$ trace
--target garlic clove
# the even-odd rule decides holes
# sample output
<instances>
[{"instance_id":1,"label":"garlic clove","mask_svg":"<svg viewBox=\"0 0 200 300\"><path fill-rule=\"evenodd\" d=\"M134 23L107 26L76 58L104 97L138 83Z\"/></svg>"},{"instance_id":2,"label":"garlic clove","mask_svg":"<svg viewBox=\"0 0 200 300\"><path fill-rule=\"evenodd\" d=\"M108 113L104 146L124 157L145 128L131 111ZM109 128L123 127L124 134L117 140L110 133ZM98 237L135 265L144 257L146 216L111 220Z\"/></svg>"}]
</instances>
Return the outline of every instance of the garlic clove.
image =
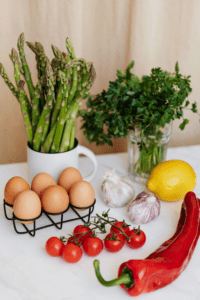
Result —
<instances>
[{"instance_id":1,"label":"garlic clove","mask_svg":"<svg viewBox=\"0 0 200 300\"><path fill-rule=\"evenodd\" d=\"M131 201L127 208L127 213L129 218L133 223L140 224L144 224L149 222L153 220L159 216L160 212L160 201L157 196L145 192L141 192L135 199Z\"/></svg>"},{"instance_id":2,"label":"garlic clove","mask_svg":"<svg viewBox=\"0 0 200 300\"><path fill-rule=\"evenodd\" d=\"M135 194L135 190L133 184L128 178L124 177L120 177L115 173L115 169L111 171L106 171L104 174L103 178L103 182L101 186L101 196L103 200L108 206L113 207L120 207L126 205L129 201L133 199Z\"/></svg>"}]
</instances>

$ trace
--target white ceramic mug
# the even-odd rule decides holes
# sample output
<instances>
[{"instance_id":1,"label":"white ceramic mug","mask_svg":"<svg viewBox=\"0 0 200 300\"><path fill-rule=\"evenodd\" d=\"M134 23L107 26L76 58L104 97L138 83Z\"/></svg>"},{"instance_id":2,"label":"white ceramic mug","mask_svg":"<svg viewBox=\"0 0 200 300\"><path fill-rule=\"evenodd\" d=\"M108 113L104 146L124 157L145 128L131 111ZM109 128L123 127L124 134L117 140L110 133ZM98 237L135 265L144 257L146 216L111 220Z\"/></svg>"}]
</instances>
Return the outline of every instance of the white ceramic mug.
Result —
<instances>
[{"instance_id":1,"label":"white ceramic mug","mask_svg":"<svg viewBox=\"0 0 200 300\"><path fill-rule=\"evenodd\" d=\"M75 142L75 147L71 150L66 152L60 153L46 153L38 152L33 150L27 145L27 152L28 172L28 176L29 184L31 184L33 177L38 174L42 172L50 174L55 180L57 182L60 174L65 168L69 167L73 167L79 170L79 154L84 154L90 158L94 165L94 169L92 173L88 176L82 179L90 182L95 175L97 171L97 160L95 155L92 151L85 147L78 144L77 139Z\"/></svg>"}]
</instances>

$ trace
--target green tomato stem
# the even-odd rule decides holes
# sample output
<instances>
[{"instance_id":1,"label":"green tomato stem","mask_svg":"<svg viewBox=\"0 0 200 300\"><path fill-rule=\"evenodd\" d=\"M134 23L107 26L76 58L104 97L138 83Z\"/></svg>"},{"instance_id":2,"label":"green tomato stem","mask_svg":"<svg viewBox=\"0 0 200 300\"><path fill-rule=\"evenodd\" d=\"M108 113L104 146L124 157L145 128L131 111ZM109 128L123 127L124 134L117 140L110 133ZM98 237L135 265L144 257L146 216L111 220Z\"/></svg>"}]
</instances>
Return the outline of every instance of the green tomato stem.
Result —
<instances>
[{"instance_id":1,"label":"green tomato stem","mask_svg":"<svg viewBox=\"0 0 200 300\"><path fill-rule=\"evenodd\" d=\"M113 222L108 221L110 220L107 220L99 215L100 214L96 214L96 216L104 221L112 226L117 229L125 236L128 241L130 241L130 238L121 228L114 225Z\"/></svg>"}]
</instances>

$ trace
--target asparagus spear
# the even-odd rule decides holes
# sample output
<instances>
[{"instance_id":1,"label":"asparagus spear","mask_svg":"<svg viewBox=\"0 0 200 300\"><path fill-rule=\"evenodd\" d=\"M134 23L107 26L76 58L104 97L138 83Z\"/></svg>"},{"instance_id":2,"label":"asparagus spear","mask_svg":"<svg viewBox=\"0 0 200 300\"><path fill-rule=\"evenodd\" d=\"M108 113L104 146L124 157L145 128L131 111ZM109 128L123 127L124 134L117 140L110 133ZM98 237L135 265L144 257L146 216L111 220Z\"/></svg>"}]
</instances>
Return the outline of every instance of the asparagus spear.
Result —
<instances>
[{"instance_id":1,"label":"asparagus spear","mask_svg":"<svg viewBox=\"0 0 200 300\"><path fill-rule=\"evenodd\" d=\"M19 102L19 92L12 83L8 77L8 76L2 64L0 62L0 74L4 80L7 86L9 87L13 94L17 99ZM29 118L30 116L30 104L27 96L25 93L25 99L28 115L29 113Z\"/></svg>"},{"instance_id":2,"label":"asparagus spear","mask_svg":"<svg viewBox=\"0 0 200 300\"><path fill-rule=\"evenodd\" d=\"M58 118L58 122L54 139L53 143L51 147L51 153L57 153L59 150L61 140L65 123L65 118L67 103L68 99L70 101L75 93L78 79L77 76L77 69L75 66L73 69L73 73L74 75L71 89L69 97L64 97L61 103L61 105ZM65 90L66 92L66 89Z\"/></svg>"},{"instance_id":3,"label":"asparagus spear","mask_svg":"<svg viewBox=\"0 0 200 300\"><path fill-rule=\"evenodd\" d=\"M49 153L52 145L56 130L58 122L58 119L57 121L53 126L47 136L41 148L41 151L47 153ZM76 110L78 106L78 110L82 104L77 101L74 101L74 103L72 103L66 113L65 118L65 122L73 112L75 110Z\"/></svg>"},{"instance_id":4,"label":"asparagus spear","mask_svg":"<svg viewBox=\"0 0 200 300\"><path fill-rule=\"evenodd\" d=\"M55 121L55 115L58 116L58 121L54 138L51 148L50 152L53 153L57 153L59 150L61 140L64 127L65 123L65 117L67 104L68 98L68 93L66 81L65 82L64 77L62 77L62 79L65 85L62 91L63 96L62 99L60 106L59 115L57 110L55 107L55 112L53 115L54 118L53 123L54 125ZM74 74L74 81L76 81L74 84L72 83L73 88L70 88L74 95L75 93L75 86L77 85L77 78ZM76 74L77 70L73 72ZM62 74L63 76L63 73L59 73ZM72 92L71 95L72 97Z\"/></svg>"},{"instance_id":5,"label":"asparagus spear","mask_svg":"<svg viewBox=\"0 0 200 300\"><path fill-rule=\"evenodd\" d=\"M81 69L81 77L78 84L75 96L76 98L80 98L81 97L81 93L85 88L88 83L89 78L91 73L92 67L93 66L92 63L87 63L83 64L83 65Z\"/></svg>"},{"instance_id":6,"label":"asparagus spear","mask_svg":"<svg viewBox=\"0 0 200 300\"><path fill-rule=\"evenodd\" d=\"M43 75L42 72L40 64L40 57L38 52L34 43L28 42L26 42L26 43L31 50L35 53L35 57L36 61L37 65L36 63L38 74L38 78L39 80L42 75Z\"/></svg>"},{"instance_id":7,"label":"asparagus spear","mask_svg":"<svg viewBox=\"0 0 200 300\"><path fill-rule=\"evenodd\" d=\"M46 66L47 60L49 63L49 60L45 53L44 48L41 43L37 42L35 42L36 50L38 52L40 61L40 66L42 75L45 75L46 70Z\"/></svg>"},{"instance_id":8,"label":"asparagus spear","mask_svg":"<svg viewBox=\"0 0 200 300\"><path fill-rule=\"evenodd\" d=\"M41 56L40 53L39 47L35 47L37 46L35 44L30 42L26 42L26 43L31 50L35 53L36 65L38 73L38 80L40 81L43 77L45 74L44 69L44 65L46 65L46 60L44 60L44 56ZM45 84L42 84L42 89L40 93L40 101L38 103L40 111L41 112L43 108L45 103L45 99L43 89L43 85ZM43 79L42 80L43 82Z\"/></svg>"},{"instance_id":9,"label":"asparagus spear","mask_svg":"<svg viewBox=\"0 0 200 300\"><path fill-rule=\"evenodd\" d=\"M50 152L53 153L55 153L59 151L60 145L64 127L65 125L64 116L66 107L65 106L65 102L63 99L62 103L58 119L58 122L56 130L54 137L54 140L52 144ZM73 102L77 100L76 99L83 97L87 92L90 88L95 78L95 71L93 65L91 65L87 85L85 88L85 83L84 81L83 88L77 95L77 97L74 97L71 103L75 103ZM77 77L74 76L75 85L74 83L74 86L72 81L72 86L71 90L70 95L72 95L74 91L76 92L75 86L77 86L78 81ZM69 95L68 102L70 98L70 96ZM76 75L77 73L77 68L76 70Z\"/></svg>"},{"instance_id":10,"label":"asparagus spear","mask_svg":"<svg viewBox=\"0 0 200 300\"><path fill-rule=\"evenodd\" d=\"M51 147L51 153L57 153L59 150L60 143L62 135L65 122L65 118L66 110L65 100L63 99L61 103L61 105L59 114L58 121L54 138L53 143Z\"/></svg>"},{"instance_id":11,"label":"asparagus spear","mask_svg":"<svg viewBox=\"0 0 200 300\"><path fill-rule=\"evenodd\" d=\"M94 68L93 65L94 64L91 64L90 69L88 75L83 78L82 79L81 83L82 83L78 90L77 91L75 95L75 97L76 99L83 98L85 97L87 93L90 89L96 77L96 73ZM87 78L88 76L88 80Z\"/></svg>"},{"instance_id":12,"label":"asparagus spear","mask_svg":"<svg viewBox=\"0 0 200 300\"><path fill-rule=\"evenodd\" d=\"M63 113L62 118L60 118L60 114L56 124L56 131L54 137L54 138L50 151L52 153L58 152L60 147L60 144L62 136L63 130L65 123L68 118L73 112L75 109L76 111L77 106L80 107L80 103L74 99L66 111L66 107L64 112L64 110L61 112Z\"/></svg>"},{"instance_id":13,"label":"asparagus spear","mask_svg":"<svg viewBox=\"0 0 200 300\"><path fill-rule=\"evenodd\" d=\"M39 60L41 72L42 76L44 76L46 72L46 68L47 62L47 60L50 66L50 62L49 59L46 54L44 50L44 48L41 43L37 42L35 42L36 48L37 52L38 50L39 56ZM41 96L40 106L43 110L43 107L45 103L45 98L43 92ZM43 91L47 96L48 90L48 86L47 88L44 84L43 87ZM54 74L53 77L54 79Z\"/></svg>"},{"instance_id":14,"label":"asparagus spear","mask_svg":"<svg viewBox=\"0 0 200 300\"><path fill-rule=\"evenodd\" d=\"M61 107L61 104L64 94L63 88L64 90L66 85L66 81L65 74L61 71L59 69L58 73L59 87L57 95L56 101L52 115L51 120L51 128L52 128L56 121Z\"/></svg>"},{"instance_id":15,"label":"asparagus spear","mask_svg":"<svg viewBox=\"0 0 200 300\"><path fill-rule=\"evenodd\" d=\"M51 111L48 111L45 121L42 134L41 139L41 145L42 145L47 135L49 128L50 123L50 119Z\"/></svg>"},{"instance_id":16,"label":"asparagus spear","mask_svg":"<svg viewBox=\"0 0 200 300\"><path fill-rule=\"evenodd\" d=\"M67 64L70 60L70 55L68 55L64 52L61 52L56 46L52 45L51 45L53 52L55 56L55 61L57 61L58 62L60 67L59 69L63 70L66 63Z\"/></svg>"},{"instance_id":17,"label":"asparagus spear","mask_svg":"<svg viewBox=\"0 0 200 300\"><path fill-rule=\"evenodd\" d=\"M49 132L44 142L41 147L41 152L48 153L50 152L51 145L52 145L54 137L56 130L56 124L57 126L56 122Z\"/></svg>"},{"instance_id":18,"label":"asparagus spear","mask_svg":"<svg viewBox=\"0 0 200 300\"><path fill-rule=\"evenodd\" d=\"M59 152L66 152L68 149L70 142L71 131L74 123L76 119L77 115L77 113L79 109L82 104L83 103L79 103L73 111L73 112L70 116L68 120L66 121L65 126L63 133L62 138L60 145Z\"/></svg>"},{"instance_id":19,"label":"asparagus spear","mask_svg":"<svg viewBox=\"0 0 200 300\"><path fill-rule=\"evenodd\" d=\"M56 46L52 45L51 44L52 50L57 60L61 62L63 57L62 54L62 53Z\"/></svg>"},{"instance_id":20,"label":"asparagus spear","mask_svg":"<svg viewBox=\"0 0 200 300\"><path fill-rule=\"evenodd\" d=\"M21 72L24 76L24 72L20 63L19 60L17 52L14 48L12 48L11 53L11 55L9 55L10 58L13 63L14 69L14 75L16 84L18 87L18 84L21 79Z\"/></svg>"},{"instance_id":21,"label":"asparagus spear","mask_svg":"<svg viewBox=\"0 0 200 300\"><path fill-rule=\"evenodd\" d=\"M70 56L71 59L74 59L75 57L75 53L72 45L68 37L66 40L66 47Z\"/></svg>"},{"instance_id":22,"label":"asparagus spear","mask_svg":"<svg viewBox=\"0 0 200 300\"><path fill-rule=\"evenodd\" d=\"M4 80L6 84L10 89L15 97L19 100L19 93L18 91L12 83L8 77L8 76L2 64L0 62L0 74Z\"/></svg>"},{"instance_id":23,"label":"asparagus spear","mask_svg":"<svg viewBox=\"0 0 200 300\"><path fill-rule=\"evenodd\" d=\"M35 133L36 127L38 123L40 115L40 108L39 103L42 91L42 80L40 80L36 85L36 86L32 102L32 127L33 133Z\"/></svg>"},{"instance_id":24,"label":"asparagus spear","mask_svg":"<svg viewBox=\"0 0 200 300\"><path fill-rule=\"evenodd\" d=\"M27 109L26 103L25 101L25 97L24 86L25 82L22 80L20 80L18 86L19 84L19 100L21 107L21 109L24 121L26 128L26 130L28 138L29 143L32 147L33 134L32 130L31 123Z\"/></svg>"},{"instance_id":25,"label":"asparagus spear","mask_svg":"<svg viewBox=\"0 0 200 300\"><path fill-rule=\"evenodd\" d=\"M74 115L68 119L65 125L66 131L64 128L63 138L62 136L63 141L61 141L61 146L60 144L59 152L66 152L68 150L70 142L70 137L72 128L74 124L76 118L76 114Z\"/></svg>"},{"instance_id":26,"label":"asparagus spear","mask_svg":"<svg viewBox=\"0 0 200 300\"><path fill-rule=\"evenodd\" d=\"M71 130L69 145L68 150L68 151L73 149L74 148L75 140L75 135L76 127L74 123Z\"/></svg>"},{"instance_id":27,"label":"asparagus spear","mask_svg":"<svg viewBox=\"0 0 200 300\"><path fill-rule=\"evenodd\" d=\"M72 83L72 76L71 71L72 67L71 66L71 62L69 62L65 64L63 68L63 73L64 71L67 82L66 90L64 91L66 94L65 98L66 97L68 97L71 89Z\"/></svg>"},{"instance_id":28,"label":"asparagus spear","mask_svg":"<svg viewBox=\"0 0 200 300\"><path fill-rule=\"evenodd\" d=\"M31 100L32 100L34 92L34 88L32 80L30 70L29 72L29 67L28 67L25 55L24 48L24 33L23 33L19 36L18 40L18 44L17 44L19 52L20 58L22 65L22 67L24 71L25 76L25 80L26 80L30 96Z\"/></svg>"},{"instance_id":29,"label":"asparagus spear","mask_svg":"<svg viewBox=\"0 0 200 300\"><path fill-rule=\"evenodd\" d=\"M55 74L57 75L59 71L61 71L65 72L65 67L68 62L69 62L70 58L70 56L65 53L60 51L56 46L52 45L52 49L55 56L56 57L52 60L51 64ZM59 92L60 86L60 80L58 76L56 76L57 80L55 88L56 92L56 98L57 96L57 92ZM64 89L64 98L65 97L66 89ZM66 74L66 78L70 78L68 74Z\"/></svg>"},{"instance_id":30,"label":"asparagus spear","mask_svg":"<svg viewBox=\"0 0 200 300\"><path fill-rule=\"evenodd\" d=\"M47 61L46 70L47 85L48 89L47 99L42 112L39 119L35 133L33 141L33 149L36 151L40 151L41 143L41 139L42 137L45 124L45 123L47 116L52 108L53 104L54 96L54 88L53 84L54 82L53 75L53 71L52 69L49 61Z\"/></svg>"},{"instance_id":31,"label":"asparagus spear","mask_svg":"<svg viewBox=\"0 0 200 300\"><path fill-rule=\"evenodd\" d=\"M76 92L76 90L78 83L78 71L76 66L74 66L72 70L72 82L71 89L69 93L68 102L70 103L74 96Z\"/></svg>"}]
</instances>

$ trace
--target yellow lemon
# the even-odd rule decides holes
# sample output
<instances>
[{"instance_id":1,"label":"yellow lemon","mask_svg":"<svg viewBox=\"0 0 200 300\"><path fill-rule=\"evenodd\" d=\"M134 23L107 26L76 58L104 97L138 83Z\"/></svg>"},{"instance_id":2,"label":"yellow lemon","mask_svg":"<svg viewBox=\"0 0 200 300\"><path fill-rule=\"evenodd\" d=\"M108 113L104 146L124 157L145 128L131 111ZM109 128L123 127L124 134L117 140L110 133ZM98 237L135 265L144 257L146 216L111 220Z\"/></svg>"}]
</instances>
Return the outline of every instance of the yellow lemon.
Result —
<instances>
[{"instance_id":1,"label":"yellow lemon","mask_svg":"<svg viewBox=\"0 0 200 300\"><path fill-rule=\"evenodd\" d=\"M186 193L194 190L196 183L196 175L193 169L189 164L184 161L180 160L170 160L161 163L156 166L152 171L150 175L149 179L146 185L148 189L152 192L159 198L166 201L176 201L180 200L184 198Z\"/></svg>"}]
</instances>

